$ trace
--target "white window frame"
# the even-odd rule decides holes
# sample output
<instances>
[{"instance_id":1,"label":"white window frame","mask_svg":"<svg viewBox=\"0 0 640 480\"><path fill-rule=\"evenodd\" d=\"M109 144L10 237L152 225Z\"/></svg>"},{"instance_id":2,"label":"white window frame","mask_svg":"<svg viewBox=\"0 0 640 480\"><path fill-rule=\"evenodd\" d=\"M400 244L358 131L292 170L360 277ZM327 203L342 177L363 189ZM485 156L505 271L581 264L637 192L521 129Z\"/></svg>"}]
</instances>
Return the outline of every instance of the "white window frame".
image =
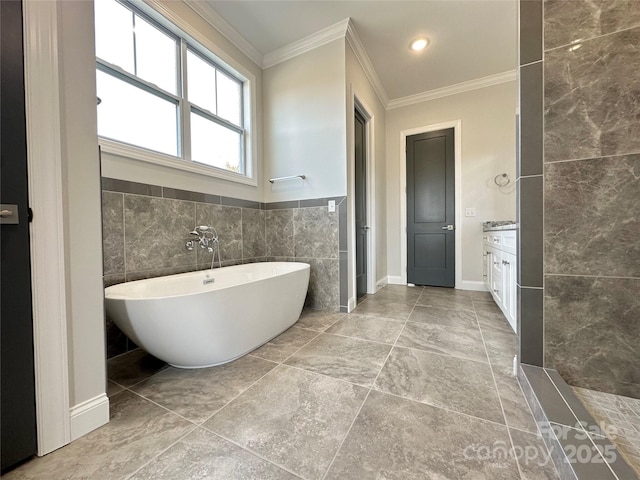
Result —
<instances>
[{"instance_id":1,"label":"white window frame","mask_svg":"<svg viewBox=\"0 0 640 480\"><path fill-rule=\"evenodd\" d=\"M257 134L256 77L235 59L221 49L203 33L165 7L158 0L129 0L130 4L157 23L163 28L178 38L179 55L186 53L187 45L201 56L208 59L220 70L235 77L242 82L242 115L244 131L241 153L243 157L244 173L239 173L190 160L190 129L189 120L191 105L186 99L178 95L180 112L178 118L179 138L179 157L154 151L141 147L99 136L99 144L103 152L110 154L180 170L257 187ZM96 60L96 69L101 64L115 69L119 73L121 69L101 60ZM179 65L183 70L181 81L186 82L186 65ZM137 83L145 84L145 81L135 77ZM202 111L196 105L197 112Z\"/></svg>"}]
</instances>

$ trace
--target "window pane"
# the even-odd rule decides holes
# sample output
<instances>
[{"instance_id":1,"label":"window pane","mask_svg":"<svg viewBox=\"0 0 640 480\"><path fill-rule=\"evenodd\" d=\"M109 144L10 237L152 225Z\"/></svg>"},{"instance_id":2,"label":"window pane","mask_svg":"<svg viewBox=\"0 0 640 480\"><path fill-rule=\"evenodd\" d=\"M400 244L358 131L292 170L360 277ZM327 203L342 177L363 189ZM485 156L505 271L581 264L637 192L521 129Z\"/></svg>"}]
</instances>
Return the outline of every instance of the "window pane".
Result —
<instances>
[{"instance_id":1,"label":"window pane","mask_svg":"<svg viewBox=\"0 0 640 480\"><path fill-rule=\"evenodd\" d=\"M177 116L177 106L173 103L160 98L103 72L97 70L97 93L103 102L97 107L98 115L98 135L178 157Z\"/></svg>"},{"instance_id":2,"label":"window pane","mask_svg":"<svg viewBox=\"0 0 640 480\"><path fill-rule=\"evenodd\" d=\"M241 127L241 85L224 73L218 70L217 73L217 88L218 110L217 115Z\"/></svg>"},{"instance_id":3,"label":"window pane","mask_svg":"<svg viewBox=\"0 0 640 480\"><path fill-rule=\"evenodd\" d=\"M133 29L133 14L114 0L95 0L95 26L96 56L123 69L128 72L134 74Z\"/></svg>"},{"instance_id":4,"label":"window pane","mask_svg":"<svg viewBox=\"0 0 640 480\"><path fill-rule=\"evenodd\" d=\"M187 56L188 97L188 101L215 114L216 112L216 94L215 96L216 87L215 68L190 51L188 51Z\"/></svg>"},{"instance_id":5,"label":"window pane","mask_svg":"<svg viewBox=\"0 0 640 480\"><path fill-rule=\"evenodd\" d=\"M176 40L158 29L136 14L135 18L136 56L136 75L141 78L173 94L177 93L176 83L177 79L176 52Z\"/></svg>"},{"instance_id":6,"label":"window pane","mask_svg":"<svg viewBox=\"0 0 640 480\"><path fill-rule=\"evenodd\" d=\"M241 135L220 125L192 112L191 115L191 138L192 160L209 165L239 173L243 173L240 161L241 143Z\"/></svg>"}]
</instances>

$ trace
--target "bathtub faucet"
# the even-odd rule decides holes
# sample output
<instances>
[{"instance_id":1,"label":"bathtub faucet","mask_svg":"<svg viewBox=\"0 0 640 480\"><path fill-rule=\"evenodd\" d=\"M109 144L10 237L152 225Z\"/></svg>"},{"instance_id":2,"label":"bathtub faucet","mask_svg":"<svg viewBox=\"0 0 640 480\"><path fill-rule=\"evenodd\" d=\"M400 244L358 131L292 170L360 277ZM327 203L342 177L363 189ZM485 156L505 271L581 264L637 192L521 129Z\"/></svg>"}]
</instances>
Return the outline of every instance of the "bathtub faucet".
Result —
<instances>
[{"instance_id":1,"label":"bathtub faucet","mask_svg":"<svg viewBox=\"0 0 640 480\"><path fill-rule=\"evenodd\" d=\"M197 238L197 243L202 249L206 249L208 252L213 254L212 259L211 268L213 269L216 253L217 251L219 267L221 267L221 258L219 244L219 238L215 227L202 225L201 226L197 226L189 233ZM195 248L196 240L191 240L186 243L186 249L191 251Z\"/></svg>"}]
</instances>

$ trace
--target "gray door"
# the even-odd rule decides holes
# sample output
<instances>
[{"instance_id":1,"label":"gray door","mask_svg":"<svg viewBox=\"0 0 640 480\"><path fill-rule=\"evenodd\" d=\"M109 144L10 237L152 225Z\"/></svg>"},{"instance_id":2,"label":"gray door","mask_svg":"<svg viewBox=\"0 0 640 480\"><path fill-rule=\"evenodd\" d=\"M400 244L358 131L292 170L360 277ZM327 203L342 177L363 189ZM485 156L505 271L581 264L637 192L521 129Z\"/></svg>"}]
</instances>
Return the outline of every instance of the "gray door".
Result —
<instances>
[{"instance_id":1,"label":"gray door","mask_svg":"<svg viewBox=\"0 0 640 480\"><path fill-rule=\"evenodd\" d=\"M34 454L36 450L34 365L29 238L27 180L27 166L22 39L22 1L0 1L0 41L1 49L0 64L1 104L0 201L1 272L0 279L0 371L1 385L0 389L1 471L5 470Z\"/></svg>"},{"instance_id":2,"label":"gray door","mask_svg":"<svg viewBox=\"0 0 640 480\"><path fill-rule=\"evenodd\" d=\"M356 244L356 284L357 298L362 297L367 291L367 235L368 227L366 223L367 214L366 205L366 137L365 120L361 114L356 110L355 115L355 222Z\"/></svg>"},{"instance_id":3,"label":"gray door","mask_svg":"<svg viewBox=\"0 0 640 480\"><path fill-rule=\"evenodd\" d=\"M407 158L407 277L409 283L420 285L455 287L455 188L454 165L454 129L450 129L425 133L408 137L406 146Z\"/></svg>"}]
</instances>

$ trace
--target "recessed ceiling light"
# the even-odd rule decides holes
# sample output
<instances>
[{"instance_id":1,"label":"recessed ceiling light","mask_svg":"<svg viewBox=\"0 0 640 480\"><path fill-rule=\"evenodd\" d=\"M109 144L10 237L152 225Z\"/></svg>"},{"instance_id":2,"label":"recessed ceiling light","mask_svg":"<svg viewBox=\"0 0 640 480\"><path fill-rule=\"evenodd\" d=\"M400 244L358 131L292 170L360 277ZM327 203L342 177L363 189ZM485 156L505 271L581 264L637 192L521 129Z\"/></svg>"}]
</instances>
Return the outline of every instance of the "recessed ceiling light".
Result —
<instances>
[{"instance_id":1,"label":"recessed ceiling light","mask_svg":"<svg viewBox=\"0 0 640 480\"><path fill-rule=\"evenodd\" d=\"M410 49L414 51L420 51L424 49L429 43L429 39L426 37L419 37L415 39L410 43Z\"/></svg>"}]
</instances>

